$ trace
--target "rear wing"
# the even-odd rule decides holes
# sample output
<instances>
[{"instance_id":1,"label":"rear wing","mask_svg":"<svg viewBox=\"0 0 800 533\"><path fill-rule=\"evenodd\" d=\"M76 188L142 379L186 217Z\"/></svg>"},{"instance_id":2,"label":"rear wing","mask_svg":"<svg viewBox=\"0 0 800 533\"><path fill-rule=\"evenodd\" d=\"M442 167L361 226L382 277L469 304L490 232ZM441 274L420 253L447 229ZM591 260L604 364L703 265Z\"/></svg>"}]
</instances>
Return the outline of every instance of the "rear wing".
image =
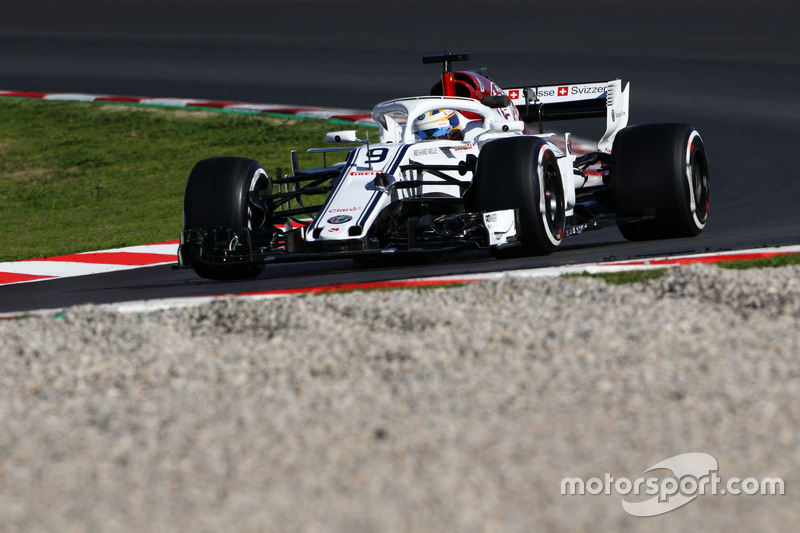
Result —
<instances>
[{"instance_id":1,"label":"rear wing","mask_svg":"<svg viewBox=\"0 0 800 533\"><path fill-rule=\"evenodd\" d=\"M503 89L519 111L523 121L539 123L539 133L543 133L543 121L563 120L605 117L607 125L605 134L598 143L598 150L610 153L615 134L627 125L629 113L629 82L623 90L621 80L617 79L613 81L540 86L531 86Z\"/></svg>"}]
</instances>

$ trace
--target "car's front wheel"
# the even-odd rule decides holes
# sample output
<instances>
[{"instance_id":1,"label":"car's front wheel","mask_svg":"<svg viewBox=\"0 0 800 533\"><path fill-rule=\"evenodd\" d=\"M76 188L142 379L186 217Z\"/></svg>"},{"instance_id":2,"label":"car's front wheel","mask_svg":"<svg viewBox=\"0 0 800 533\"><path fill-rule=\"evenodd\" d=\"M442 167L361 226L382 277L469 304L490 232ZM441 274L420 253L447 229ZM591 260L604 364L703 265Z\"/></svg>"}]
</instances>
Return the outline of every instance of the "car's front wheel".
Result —
<instances>
[{"instance_id":1,"label":"car's front wheel","mask_svg":"<svg viewBox=\"0 0 800 533\"><path fill-rule=\"evenodd\" d=\"M535 137L517 136L490 141L482 148L471 185L465 196L465 206L469 211L484 212L508 209L517 209L520 228L520 245L516 251L531 255L542 255L551 253L560 245L564 236L566 217L564 188L556 157L546 141Z\"/></svg>"},{"instance_id":2,"label":"car's front wheel","mask_svg":"<svg viewBox=\"0 0 800 533\"><path fill-rule=\"evenodd\" d=\"M264 189L271 189L271 181L259 163L251 159L231 157L205 159L195 165L188 180L184 198L184 234L199 230L207 233L222 232L233 236L222 254L217 254L215 249L210 255L204 251L190 258L191 266L200 277L215 280L249 279L257 276L263 269L263 265L249 261L235 254L236 247L245 246L249 231L268 224L270 215L267 211L253 203L252 198ZM197 247L191 244L187 248L197 251Z\"/></svg>"}]
</instances>

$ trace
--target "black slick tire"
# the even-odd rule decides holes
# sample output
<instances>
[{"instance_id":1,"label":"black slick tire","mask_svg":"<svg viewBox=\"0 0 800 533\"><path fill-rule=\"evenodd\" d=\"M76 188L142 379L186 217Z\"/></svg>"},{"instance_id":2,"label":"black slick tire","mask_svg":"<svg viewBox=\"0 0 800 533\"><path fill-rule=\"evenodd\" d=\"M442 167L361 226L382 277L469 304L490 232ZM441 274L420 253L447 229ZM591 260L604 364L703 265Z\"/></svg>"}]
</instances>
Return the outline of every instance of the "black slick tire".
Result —
<instances>
[{"instance_id":1,"label":"black slick tire","mask_svg":"<svg viewBox=\"0 0 800 533\"><path fill-rule=\"evenodd\" d=\"M702 138L694 128L686 124L660 123L642 125L625 128L618 133L613 144L611 162L611 184L619 230L627 240L642 240L697 236L706 225L709 209L709 181L708 160Z\"/></svg>"},{"instance_id":2,"label":"black slick tire","mask_svg":"<svg viewBox=\"0 0 800 533\"><path fill-rule=\"evenodd\" d=\"M250 201L250 191L271 186L271 182L259 163L251 159L231 157L221 157L203 160L197 163L191 172L184 195L184 231L195 229L228 228L241 237L247 235L248 228L255 228L264 223L266 214L253 208ZM263 265L251 262L207 262L201 257L192 261L192 268L201 277L214 280L250 279L258 276L263 269Z\"/></svg>"},{"instance_id":3,"label":"black slick tire","mask_svg":"<svg viewBox=\"0 0 800 533\"><path fill-rule=\"evenodd\" d=\"M484 145L479 156L472 184L465 195L465 209L474 212L485 212L509 209L518 209L521 247L495 250L496 255L503 257L517 255L545 255L554 251L562 242L566 222L564 188L556 157L544 139L526 136L500 138Z\"/></svg>"}]
</instances>

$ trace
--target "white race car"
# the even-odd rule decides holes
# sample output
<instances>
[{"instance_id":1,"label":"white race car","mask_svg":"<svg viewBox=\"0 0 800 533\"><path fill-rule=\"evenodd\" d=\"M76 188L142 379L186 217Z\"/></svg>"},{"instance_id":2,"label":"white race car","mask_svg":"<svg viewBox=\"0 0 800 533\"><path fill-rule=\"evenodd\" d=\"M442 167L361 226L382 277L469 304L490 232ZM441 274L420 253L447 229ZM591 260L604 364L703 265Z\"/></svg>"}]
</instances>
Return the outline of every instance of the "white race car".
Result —
<instances>
[{"instance_id":1,"label":"white race car","mask_svg":"<svg viewBox=\"0 0 800 533\"><path fill-rule=\"evenodd\" d=\"M709 176L706 152L700 134L690 125L667 123L628 126L629 86L619 81L502 88L482 73L452 70L452 62L470 59L466 53L423 57L423 63L443 63L443 74L428 96L397 99L378 104L371 113L379 129L378 142L358 138L356 131L331 132L325 137L332 146L308 152L348 151L346 162L315 169L301 170L292 151L292 174L272 177L254 160L243 158L212 158L198 162L189 176L184 199L184 222L178 263L209 279L255 278L267 263L328 258L424 254L486 249L498 256L551 253L570 235L616 223L626 239L636 240L694 236L703 231L709 211ZM594 117L605 118L606 130L594 149L574 152L571 134L545 133L546 121Z\"/></svg>"}]
</instances>

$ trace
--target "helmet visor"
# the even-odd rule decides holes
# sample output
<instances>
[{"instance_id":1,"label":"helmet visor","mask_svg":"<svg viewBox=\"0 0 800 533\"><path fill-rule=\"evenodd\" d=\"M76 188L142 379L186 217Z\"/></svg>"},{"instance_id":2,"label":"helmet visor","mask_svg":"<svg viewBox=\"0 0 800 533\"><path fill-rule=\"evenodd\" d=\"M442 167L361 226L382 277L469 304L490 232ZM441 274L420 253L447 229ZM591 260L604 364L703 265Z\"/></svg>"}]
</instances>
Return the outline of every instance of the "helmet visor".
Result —
<instances>
[{"instance_id":1,"label":"helmet visor","mask_svg":"<svg viewBox=\"0 0 800 533\"><path fill-rule=\"evenodd\" d=\"M445 127L442 127L418 131L417 133L420 140L447 138L449 135L452 128L449 126Z\"/></svg>"}]
</instances>

